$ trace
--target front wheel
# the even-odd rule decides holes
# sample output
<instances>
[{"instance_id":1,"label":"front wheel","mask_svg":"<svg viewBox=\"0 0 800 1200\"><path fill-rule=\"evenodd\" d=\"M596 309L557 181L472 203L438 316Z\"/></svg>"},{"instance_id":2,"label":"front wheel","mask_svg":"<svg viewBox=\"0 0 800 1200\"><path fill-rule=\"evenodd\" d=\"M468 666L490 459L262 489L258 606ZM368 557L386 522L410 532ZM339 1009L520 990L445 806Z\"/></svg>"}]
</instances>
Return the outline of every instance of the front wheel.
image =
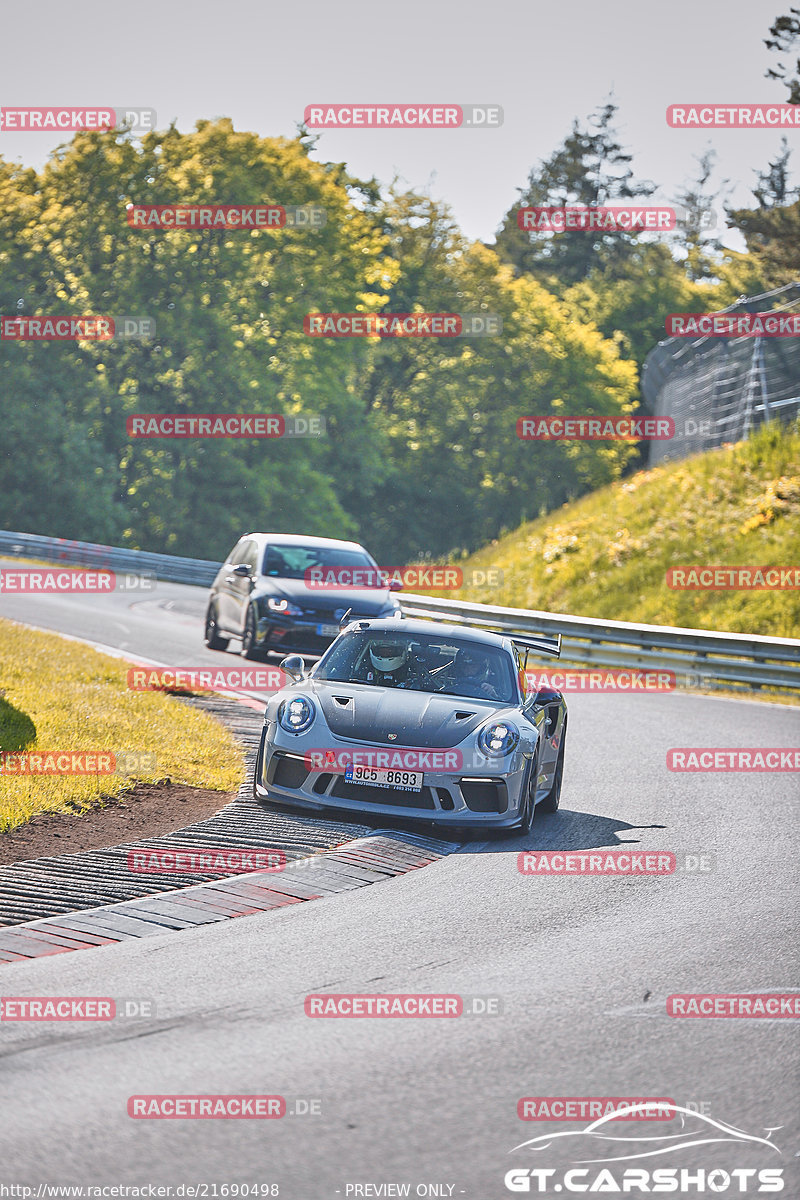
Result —
<instances>
[{"instance_id":1,"label":"front wheel","mask_svg":"<svg viewBox=\"0 0 800 1200\"><path fill-rule=\"evenodd\" d=\"M204 639L207 647L212 650L226 651L230 640L219 636L218 627L216 619L216 612L213 606L209 606L206 618Z\"/></svg>"},{"instance_id":2,"label":"front wheel","mask_svg":"<svg viewBox=\"0 0 800 1200\"><path fill-rule=\"evenodd\" d=\"M265 747L266 735L267 729L265 724L261 732L253 778L253 800L257 803L262 803L262 798L258 795L257 787L262 775Z\"/></svg>"},{"instance_id":3,"label":"front wheel","mask_svg":"<svg viewBox=\"0 0 800 1200\"><path fill-rule=\"evenodd\" d=\"M535 812L535 800L539 769L540 753L538 745L525 790L526 794L519 827L519 832L526 837L531 831Z\"/></svg>"},{"instance_id":4,"label":"front wheel","mask_svg":"<svg viewBox=\"0 0 800 1200\"><path fill-rule=\"evenodd\" d=\"M256 642L256 625L254 611L250 607L247 614L244 633L242 639L242 653L245 658L249 660L262 660L264 656L263 651L258 646Z\"/></svg>"}]
</instances>

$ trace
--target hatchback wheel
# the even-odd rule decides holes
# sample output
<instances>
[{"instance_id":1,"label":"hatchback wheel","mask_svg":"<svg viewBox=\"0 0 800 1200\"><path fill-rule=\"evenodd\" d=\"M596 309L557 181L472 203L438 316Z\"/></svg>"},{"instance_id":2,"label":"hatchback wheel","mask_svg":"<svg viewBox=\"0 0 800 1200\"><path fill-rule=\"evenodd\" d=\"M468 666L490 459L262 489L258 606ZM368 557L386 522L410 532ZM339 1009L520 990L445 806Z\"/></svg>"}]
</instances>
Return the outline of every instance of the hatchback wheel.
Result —
<instances>
[{"instance_id":1,"label":"hatchback wheel","mask_svg":"<svg viewBox=\"0 0 800 1200\"><path fill-rule=\"evenodd\" d=\"M256 627L254 611L250 608L247 614L244 633L242 640L242 653L245 658L249 660L263 660L265 654L257 644L256 639Z\"/></svg>"},{"instance_id":2,"label":"hatchback wheel","mask_svg":"<svg viewBox=\"0 0 800 1200\"><path fill-rule=\"evenodd\" d=\"M213 606L209 606L207 613L205 627L205 643L208 648L213 650L224 651L227 649L230 640L219 635L216 617L216 611Z\"/></svg>"}]
</instances>

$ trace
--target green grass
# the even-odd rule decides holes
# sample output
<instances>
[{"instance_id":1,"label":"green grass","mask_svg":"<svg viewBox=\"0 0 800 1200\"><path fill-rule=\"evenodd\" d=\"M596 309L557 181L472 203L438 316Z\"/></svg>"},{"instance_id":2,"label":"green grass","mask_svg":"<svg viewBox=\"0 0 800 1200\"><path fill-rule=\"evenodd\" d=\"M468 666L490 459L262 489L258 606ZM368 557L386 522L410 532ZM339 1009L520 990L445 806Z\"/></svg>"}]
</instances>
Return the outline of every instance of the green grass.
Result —
<instances>
[{"instance_id":1,"label":"green grass","mask_svg":"<svg viewBox=\"0 0 800 1200\"><path fill-rule=\"evenodd\" d=\"M164 779L223 792L236 791L244 776L243 755L229 731L207 715L160 692L133 692L126 687L128 664L75 642L0 619L0 751L40 753L72 751L151 752L155 755L154 769L129 777L115 774L79 775L29 775L0 773L0 831L20 825L39 812L81 812L102 797L119 797L137 781L154 782Z\"/></svg>"},{"instance_id":2,"label":"green grass","mask_svg":"<svg viewBox=\"0 0 800 1200\"><path fill-rule=\"evenodd\" d=\"M727 446L682 461L641 472L528 523L462 561L466 585L457 591L437 593L475 602L626 621L787 637L800 637L800 591L676 591L666 587L667 568L688 565L800 565L800 427L771 425L758 431L749 441ZM501 568L503 582L494 586L467 587L471 569Z\"/></svg>"}]
</instances>

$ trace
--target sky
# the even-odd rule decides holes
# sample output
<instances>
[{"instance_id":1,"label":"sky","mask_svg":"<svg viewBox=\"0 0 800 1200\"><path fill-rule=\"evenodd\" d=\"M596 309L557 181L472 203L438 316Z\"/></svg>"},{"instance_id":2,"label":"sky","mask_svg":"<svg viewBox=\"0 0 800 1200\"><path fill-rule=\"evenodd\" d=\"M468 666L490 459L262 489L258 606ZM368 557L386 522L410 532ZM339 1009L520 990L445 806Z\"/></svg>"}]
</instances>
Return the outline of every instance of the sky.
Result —
<instances>
[{"instance_id":1,"label":"sky","mask_svg":"<svg viewBox=\"0 0 800 1200\"><path fill-rule=\"evenodd\" d=\"M354 175L426 191L449 204L465 235L491 242L505 212L514 205L532 167L559 146L576 117L583 119L612 93L619 106L618 125L637 177L655 181L666 203L696 174L695 159L711 146L718 152L716 182L731 181L733 206L753 204L750 186L781 147L779 130L685 130L668 128L664 110L672 103L784 103L785 88L764 76L776 60L763 43L776 16L789 11L790 0L558 0L391 0L378 4L355 0L136 0L131 4L45 0L26 6L3 0L0 15L6 46L0 89L1 106L136 106L156 109L158 129L174 122L187 133L199 119L230 117L235 127L267 136L294 136L306 106L313 103L481 103L502 105L505 120L499 129L326 130L317 143L315 158L345 162ZM65 134L0 130L0 156L40 168ZM799 128L788 131L790 146L800 142ZM800 153L792 159L800 179ZM740 246L734 234L723 240Z\"/></svg>"}]
</instances>

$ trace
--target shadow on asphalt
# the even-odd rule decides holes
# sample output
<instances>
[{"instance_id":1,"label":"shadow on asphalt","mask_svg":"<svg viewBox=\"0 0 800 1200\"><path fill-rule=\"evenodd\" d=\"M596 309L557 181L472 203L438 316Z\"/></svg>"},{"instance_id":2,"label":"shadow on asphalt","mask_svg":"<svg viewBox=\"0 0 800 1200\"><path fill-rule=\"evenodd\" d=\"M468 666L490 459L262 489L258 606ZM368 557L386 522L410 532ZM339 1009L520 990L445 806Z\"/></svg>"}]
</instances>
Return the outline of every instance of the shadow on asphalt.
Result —
<instances>
[{"instance_id":1,"label":"shadow on asphalt","mask_svg":"<svg viewBox=\"0 0 800 1200\"><path fill-rule=\"evenodd\" d=\"M620 819L560 808L556 814L536 814L530 834L525 837L514 831L483 829L472 831L457 831L435 823L382 815L370 820L369 814L361 811L346 814L332 811L313 815L296 811L291 814L317 822L321 817L332 825L358 819L370 829L370 833L391 832L417 835L456 845L461 853L519 852L525 850L571 851L639 845L642 839L636 835L639 831L668 829L662 824L636 825Z\"/></svg>"},{"instance_id":2,"label":"shadow on asphalt","mask_svg":"<svg viewBox=\"0 0 800 1200\"><path fill-rule=\"evenodd\" d=\"M536 814L530 834L524 837L517 833L510 834L500 831L488 837L482 833L472 843L468 840L462 845L461 852L476 853L518 852L522 850L574 851L599 848L610 849L622 846L638 846L642 839L635 835L638 831L667 829L665 825L635 825L621 819L566 809L560 809L556 814ZM629 833L633 836L619 836Z\"/></svg>"}]
</instances>

